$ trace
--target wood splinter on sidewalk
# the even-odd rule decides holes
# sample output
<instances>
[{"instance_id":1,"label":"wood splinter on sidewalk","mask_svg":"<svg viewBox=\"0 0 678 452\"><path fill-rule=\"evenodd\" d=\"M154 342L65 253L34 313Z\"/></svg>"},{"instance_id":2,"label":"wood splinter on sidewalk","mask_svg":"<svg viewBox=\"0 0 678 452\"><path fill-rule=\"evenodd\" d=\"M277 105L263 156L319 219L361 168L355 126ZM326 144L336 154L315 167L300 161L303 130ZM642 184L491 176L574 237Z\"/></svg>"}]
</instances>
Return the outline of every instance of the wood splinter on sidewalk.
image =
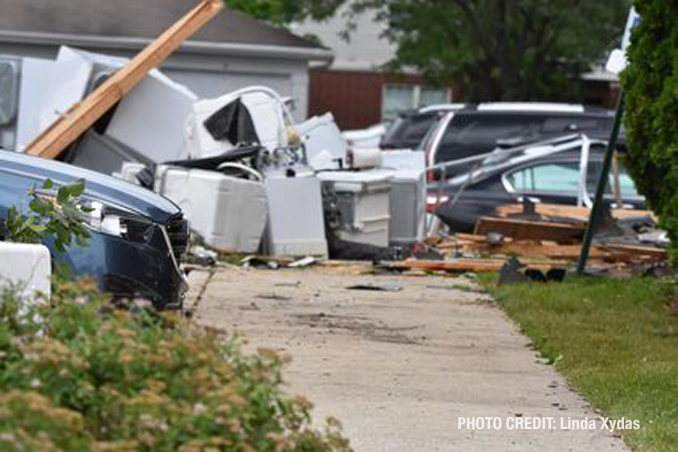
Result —
<instances>
[{"instance_id":1,"label":"wood splinter on sidewalk","mask_svg":"<svg viewBox=\"0 0 678 452\"><path fill-rule=\"evenodd\" d=\"M169 28L153 42L133 58L129 63L114 74L79 104L72 107L67 113L56 120L32 142L27 146L26 153L52 159L58 156L112 107L118 102L152 70L159 65L187 39L218 14L224 7L224 0L202 0L196 7Z\"/></svg>"}]
</instances>

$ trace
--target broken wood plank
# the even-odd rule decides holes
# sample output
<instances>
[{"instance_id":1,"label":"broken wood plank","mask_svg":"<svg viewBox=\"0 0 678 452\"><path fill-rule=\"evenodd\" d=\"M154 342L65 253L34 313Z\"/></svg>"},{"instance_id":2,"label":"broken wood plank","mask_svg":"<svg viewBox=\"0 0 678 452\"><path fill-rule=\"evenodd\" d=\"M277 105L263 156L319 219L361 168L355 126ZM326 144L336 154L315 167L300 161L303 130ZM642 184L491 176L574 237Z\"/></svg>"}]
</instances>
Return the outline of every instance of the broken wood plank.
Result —
<instances>
[{"instance_id":1,"label":"broken wood plank","mask_svg":"<svg viewBox=\"0 0 678 452\"><path fill-rule=\"evenodd\" d=\"M536 203L535 206L536 213L545 217L570 218L577 221L588 222L590 214L590 209L586 207ZM647 210L629 209L611 209L612 218L618 218L641 217L648 216L657 221L653 213ZM495 210L496 215L506 219L509 215L519 214L523 212L523 206L519 204L499 206Z\"/></svg>"},{"instance_id":2,"label":"broken wood plank","mask_svg":"<svg viewBox=\"0 0 678 452\"><path fill-rule=\"evenodd\" d=\"M384 264L385 267L395 269L406 269L436 271L473 272L493 272L501 270L506 261L505 259L477 259L459 258L461 259L441 260L423 260L411 259L395 262L388 262ZM564 262L547 262L541 263L527 262L523 262L527 269L533 269L543 271L547 271L557 266L562 266Z\"/></svg>"},{"instance_id":3,"label":"broken wood plank","mask_svg":"<svg viewBox=\"0 0 678 452\"><path fill-rule=\"evenodd\" d=\"M598 247L618 254L621 254L630 258L641 258L666 259L667 253L665 249L653 247L645 246L621 244L606 244L604 245L598 245Z\"/></svg>"},{"instance_id":4,"label":"broken wood plank","mask_svg":"<svg viewBox=\"0 0 678 452\"><path fill-rule=\"evenodd\" d=\"M474 234L462 233L457 233L454 238L464 241L474 242L479 243L487 243L487 236L483 235Z\"/></svg>"},{"instance_id":5,"label":"broken wood plank","mask_svg":"<svg viewBox=\"0 0 678 452\"><path fill-rule=\"evenodd\" d=\"M475 225L474 235L484 235L493 232L500 233L506 237L510 237L516 240L550 240L558 242L566 242L577 241L581 239L585 228L585 224L576 224L549 222L539 222L506 218L480 217Z\"/></svg>"},{"instance_id":6,"label":"broken wood plank","mask_svg":"<svg viewBox=\"0 0 678 452\"><path fill-rule=\"evenodd\" d=\"M187 39L221 11L224 7L223 0L202 0L196 7L169 28L160 36L132 59L129 63L114 74L97 89L65 115L56 120L32 142L27 146L26 153L52 159L58 156L146 76L149 72L163 61Z\"/></svg>"},{"instance_id":7,"label":"broken wood plank","mask_svg":"<svg viewBox=\"0 0 678 452\"><path fill-rule=\"evenodd\" d=\"M496 245L477 243L479 244L466 246L465 249L497 255L515 255L521 257L526 257L573 260L578 259L581 249L581 244L566 245L554 244L543 244L536 241L513 241ZM591 258L598 259L611 259L616 255L612 252L608 251L594 245L591 249Z\"/></svg>"},{"instance_id":8,"label":"broken wood plank","mask_svg":"<svg viewBox=\"0 0 678 452\"><path fill-rule=\"evenodd\" d=\"M553 241L539 240L514 240L508 237L503 243L493 244L488 242L486 236L467 234L457 234L455 238L462 237L458 240L452 240L442 243L437 247L442 251L448 253L455 250L460 250L464 253L475 253L492 256L506 256L515 255L522 258L536 258L566 260L577 260L581 250L581 244L559 244ZM595 260L610 263L618 263L623 264L631 262L639 262L654 259L664 259L666 255L665 250L653 247L629 245L612 245L608 246L592 245L590 252L590 257Z\"/></svg>"}]
</instances>

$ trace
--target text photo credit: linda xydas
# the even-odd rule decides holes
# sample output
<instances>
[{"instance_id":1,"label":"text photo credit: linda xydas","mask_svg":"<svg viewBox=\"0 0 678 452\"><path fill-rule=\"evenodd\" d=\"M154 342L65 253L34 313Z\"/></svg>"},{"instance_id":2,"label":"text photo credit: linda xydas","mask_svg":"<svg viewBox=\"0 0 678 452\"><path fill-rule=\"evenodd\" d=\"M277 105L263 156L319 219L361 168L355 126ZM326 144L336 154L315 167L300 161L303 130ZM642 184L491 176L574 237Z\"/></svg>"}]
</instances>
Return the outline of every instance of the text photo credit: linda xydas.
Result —
<instances>
[{"instance_id":1,"label":"text photo credit: linda xydas","mask_svg":"<svg viewBox=\"0 0 678 452\"><path fill-rule=\"evenodd\" d=\"M458 429L473 430L498 430L502 429L513 430L590 430L603 429L612 432L616 430L635 430L640 429L640 421L636 420L631 420L623 418L619 419L612 419L605 417L591 418L587 417L583 418L559 417L529 417L518 416L505 418L497 417L460 417L456 420Z\"/></svg>"}]
</instances>

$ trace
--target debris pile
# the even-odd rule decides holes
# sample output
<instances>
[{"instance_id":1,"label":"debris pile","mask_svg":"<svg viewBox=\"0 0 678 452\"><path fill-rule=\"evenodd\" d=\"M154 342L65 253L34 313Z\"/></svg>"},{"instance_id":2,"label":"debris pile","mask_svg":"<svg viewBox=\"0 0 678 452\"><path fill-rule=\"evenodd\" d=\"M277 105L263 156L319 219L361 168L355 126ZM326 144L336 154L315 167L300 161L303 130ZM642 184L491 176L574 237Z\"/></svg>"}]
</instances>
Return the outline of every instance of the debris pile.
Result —
<instances>
[{"instance_id":1,"label":"debris pile","mask_svg":"<svg viewBox=\"0 0 678 452\"><path fill-rule=\"evenodd\" d=\"M507 149L500 146L490 152L438 163L424 152L409 150L383 151L375 146L386 130L381 126L367 132L340 132L331 113L297 121L288 101L269 87L251 86L205 100L153 68L219 10L214 1L205 2L131 61L62 47L55 61L13 58L10 62L16 69L11 85L32 96L17 95L21 120L0 127L0 146L52 159L63 152L65 161L133 182L168 198L180 207L204 246L218 252L251 255L241 264L276 269L282 262L271 258L308 258L284 262L291 267L313 265L325 259L370 261L386 271L511 271L542 272L544 280L558 280L561 270L578 258L589 215L589 208L541 203L518 193L534 191L541 179L559 182L542 190L573 194L577 206L591 205L586 176L601 143L581 134L569 134L536 143L528 140ZM635 265L652 266L665 259L666 234L656 229L656 219L648 210L607 209L596 223L596 238L589 257L597 268L618 269ZM192 263L213 263L217 257L204 248L196 248ZM623 207L620 171L615 167L615 201ZM30 84L49 87L33 93ZM520 257L506 268L507 257ZM427 159L432 182L427 186ZM537 162L542 167L524 167Z\"/></svg>"},{"instance_id":2,"label":"debris pile","mask_svg":"<svg viewBox=\"0 0 678 452\"><path fill-rule=\"evenodd\" d=\"M468 271L500 270L505 258L518 257L528 267L534 267L537 259L536 267L569 266L581 256L581 240L588 222L590 211L587 207L566 206L550 204L534 204L528 201L521 204L504 205L497 208L494 216L482 216L478 219L473 233L458 233L444 237L432 236L427 239L427 244L440 251L446 260L437 264L409 263L414 267L441 268L447 269L463 268L462 261L468 264ZM656 229L656 219L651 212L643 210L607 209L596 229L595 241L590 250L589 258L593 269L620 273L621 269L637 273L663 264L666 259L664 232Z\"/></svg>"}]
</instances>

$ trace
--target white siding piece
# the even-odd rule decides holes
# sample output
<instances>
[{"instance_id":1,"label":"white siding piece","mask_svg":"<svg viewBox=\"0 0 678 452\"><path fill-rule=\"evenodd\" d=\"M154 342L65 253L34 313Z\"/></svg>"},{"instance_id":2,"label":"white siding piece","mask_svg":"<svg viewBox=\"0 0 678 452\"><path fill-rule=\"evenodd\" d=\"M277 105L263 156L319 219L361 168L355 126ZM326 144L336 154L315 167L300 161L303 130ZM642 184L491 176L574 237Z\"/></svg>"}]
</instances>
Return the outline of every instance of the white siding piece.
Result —
<instances>
[{"instance_id":1,"label":"white siding piece","mask_svg":"<svg viewBox=\"0 0 678 452\"><path fill-rule=\"evenodd\" d=\"M48 248L43 245L10 243L6 242L0 242L0 290L17 289L25 302L29 303L39 301L39 293L49 299L51 288L51 256Z\"/></svg>"}]
</instances>

